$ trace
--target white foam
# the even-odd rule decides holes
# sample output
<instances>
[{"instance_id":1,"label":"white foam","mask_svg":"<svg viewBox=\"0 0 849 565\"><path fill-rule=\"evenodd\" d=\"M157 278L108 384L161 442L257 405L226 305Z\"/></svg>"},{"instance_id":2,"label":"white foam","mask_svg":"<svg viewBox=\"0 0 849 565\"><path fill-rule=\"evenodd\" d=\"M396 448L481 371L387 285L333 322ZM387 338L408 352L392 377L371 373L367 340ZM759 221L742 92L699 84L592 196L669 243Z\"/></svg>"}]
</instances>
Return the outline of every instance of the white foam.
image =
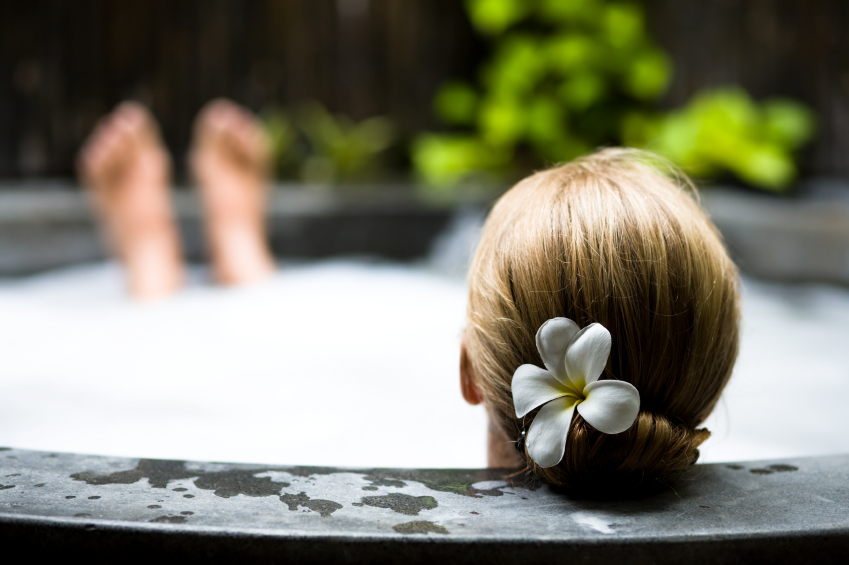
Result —
<instances>
[{"instance_id":1,"label":"white foam","mask_svg":"<svg viewBox=\"0 0 849 565\"><path fill-rule=\"evenodd\" d=\"M410 267L331 262L281 269L279 275L259 286L230 290L195 284L171 299L150 305L133 304L125 299L119 270L113 265L79 268L0 286L0 350L0 445L49 450L165 458L350 466L481 466L485 464L485 414L461 401L457 374L459 335L463 322L465 295L464 284Z\"/></svg>"},{"instance_id":2,"label":"white foam","mask_svg":"<svg viewBox=\"0 0 849 565\"><path fill-rule=\"evenodd\" d=\"M729 461L849 453L849 411L845 408L849 395L849 290L816 285L792 286L744 281L741 349L733 377L717 408L704 425L714 432L702 450L702 461Z\"/></svg>"}]
</instances>

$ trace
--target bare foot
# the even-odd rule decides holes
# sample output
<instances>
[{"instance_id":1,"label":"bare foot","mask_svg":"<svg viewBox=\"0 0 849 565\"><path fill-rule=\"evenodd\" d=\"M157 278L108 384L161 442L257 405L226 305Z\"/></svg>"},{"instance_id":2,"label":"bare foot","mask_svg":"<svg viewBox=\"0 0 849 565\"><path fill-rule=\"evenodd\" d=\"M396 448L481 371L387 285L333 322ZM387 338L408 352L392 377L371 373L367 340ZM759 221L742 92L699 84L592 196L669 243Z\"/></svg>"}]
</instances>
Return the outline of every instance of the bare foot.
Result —
<instances>
[{"instance_id":1,"label":"bare foot","mask_svg":"<svg viewBox=\"0 0 849 565\"><path fill-rule=\"evenodd\" d=\"M95 204L115 253L125 266L130 294L135 298L144 300L158 298L172 293L182 285L184 276L179 241L173 216L168 188L170 161L159 137L158 129L151 114L138 103L124 102L99 122L78 155L78 169L82 182L91 190Z\"/></svg>"},{"instance_id":2,"label":"bare foot","mask_svg":"<svg viewBox=\"0 0 849 565\"><path fill-rule=\"evenodd\" d=\"M243 284L264 278L274 271L274 262L266 241L264 214L269 177L270 157L269 141L255 117L248 111L226 100L216 100L206 105L197 118L190 160L194 176L199 183L207 220L207 236L210 247L213 273L217 281L223 284Z\"/></svg>"}]
</instances>

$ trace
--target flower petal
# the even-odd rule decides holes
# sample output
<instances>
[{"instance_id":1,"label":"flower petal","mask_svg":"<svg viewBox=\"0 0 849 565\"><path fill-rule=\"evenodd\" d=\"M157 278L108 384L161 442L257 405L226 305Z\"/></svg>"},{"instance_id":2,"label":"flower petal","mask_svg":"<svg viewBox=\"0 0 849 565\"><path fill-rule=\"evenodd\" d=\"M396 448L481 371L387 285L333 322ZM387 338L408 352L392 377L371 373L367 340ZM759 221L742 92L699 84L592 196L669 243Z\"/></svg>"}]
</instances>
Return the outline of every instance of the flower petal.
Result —
<instances>
[{"instance_id":1,"label":"flower petal","mask_svg":"<svg viewBox=\"0 0 849 565\"><path fill-rule=\"evenodd\" d=\"M609 331L602 324L593 323L581 330L573 338L567 349L565 357L565 367L571 386L579 391L583 390L585 386L599 379L607 363L611 348L611 337Z\"/></svg>"},{"instance_id":2,"label":"flower petal","mask_svg":"<svg viewBox=\"0 0 849 565\"><path fill-rule=\"evenodd\" d=\"M567 318L560 317L547 320L539 329L536 335L536 345L545 366L550 371L552 375L564 384L568 384L564 362L568 346L580 329L575 322Z\"/></svg>"},{"instance_id":3,"label":"flower petal","mask_svg":"<svg viewBox=\"0 0 849 565\"><path fill-rule=\"evenodd\" d=\"M545 468L559 464L564 454L567 436L574 412L577 399L573 397L561 397L546 404L537 414L527 434L527 446L530 457L540 466Z\"/></svg>"},{"instance_id":4,"label":"flower petal","mask_svg":"<svg viewBox=\"0 0 849 565\"><path fill-rule=\"evenodd\" d=\"M530 364L521 365L515 372L512 381L512 390L514 406L516 411L516 416L520 418L537 407L556 398L561 397L571 392L567 389L548 371Z\"/></svg>"},{"instance_id":5,"label":"flower petal","mask_svg":"<svg viewBox=\"0 0 849 565\"><path fill-rule=\"evenodd\" d=\"M637 389L627 382L615 380L595 381L587 385L584 391L586 399L579 404L577 409L581 416L594 428L604 433L611 434L618 434L630 428L638 416L640 404L640 398Z\"/></svg>"}]
</instances>

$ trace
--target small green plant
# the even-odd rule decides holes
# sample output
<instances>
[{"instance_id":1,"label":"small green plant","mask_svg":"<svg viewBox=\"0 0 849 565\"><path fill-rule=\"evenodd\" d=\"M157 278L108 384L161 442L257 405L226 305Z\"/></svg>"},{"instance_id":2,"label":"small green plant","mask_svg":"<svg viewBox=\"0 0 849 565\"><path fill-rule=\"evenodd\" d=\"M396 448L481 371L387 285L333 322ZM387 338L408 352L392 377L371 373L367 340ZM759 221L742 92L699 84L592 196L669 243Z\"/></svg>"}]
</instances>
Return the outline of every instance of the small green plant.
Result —
<instances>
[{"instance_id":1,"label":"small green plant","mask_svg":"<svg viewBox=\"0 0 849 565\"><path fill-rule=\"evenodd\" d=\"M331 184L337 182L360 181L378 174L381 168L380 156L395 140L394 126L386 117L374 117L356 123L345 115L332 115L323 105L313 101L304 104L290 111L269 110L262 113L262 121L271 140L276 172L281 177L296 177L309 184Z\"/></svg>"},{"instance_id":2,"label":"small green plant","mask_svg":"<svg viewBox=\"0 0 849 565\"><path fill-rule=\"evenodd\" d=\"M796 177L796 166L792 154L813 136L814 118L811 111L796 101L785 99L771 99L757 105L743 89L730 87L702 92L683 108L664 114L657 115L635 114L627 117L623 122L623 140L625 144L647 148L667 157L690 174L700 177L712 177L724 171L729 171L742 180L754 186L775 191L785 189Z\"/></svg>"},{"instance_id":3,"label":"small green plant","mask_svg":"<svg viewBox=\"0 0 849 565\"><path fill-rule=\"evenodd\" d=\"M673 74L670 59L648 36L642 5L629 0L464 0L472 26L492 43L492 56L482 65L477 82L454 81L442 86L434 100L435 113L452 129L445 133L422 133L412 144L412 161L417 172L431 188L441 189L476 176L508 178L540 166L568 160L604 144L627 144L652 148L693 174L707 176L727 170L754 185L772 189L784 188L796 175L792 152L810 138L813 130L813 114L798 103L780 99L757 105L740 89L728 88L699 94L684 108L665 114L653 111L653 105L665 91Z\"/></svg>"},{"instance_id":4,"label":"small green plant","mask_svg":"<svg viewBox=\"0 0 849 565\"><path fill-rule=\"evenodd\" d=\"M286 112L276 109L267 109L260 113L260 120L270 141L272 154L273 172L276 177L286 177L291 175L301 157L301 149L298 144L299 133Z\"/></svg>"}]
</instances>

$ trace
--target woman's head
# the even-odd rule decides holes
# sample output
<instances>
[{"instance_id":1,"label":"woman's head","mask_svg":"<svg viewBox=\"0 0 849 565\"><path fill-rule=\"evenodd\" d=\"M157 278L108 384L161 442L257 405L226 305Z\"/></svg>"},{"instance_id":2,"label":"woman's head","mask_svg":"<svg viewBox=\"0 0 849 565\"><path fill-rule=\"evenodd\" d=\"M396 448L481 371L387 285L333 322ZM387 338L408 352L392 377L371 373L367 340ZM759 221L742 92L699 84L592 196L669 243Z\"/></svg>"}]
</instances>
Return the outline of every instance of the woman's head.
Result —
<instances>
[{"instance_id":1,"label":"woman's head","mask_svg":"<svg viewBox=\"0 0 849 565\"><path fill-rule=\"evenodd\" d=\"M635 150L608 149L526 178L502 197L489 215L470 273L470 294L464 343L467 366L477 393L486 404L493 428L512 440L528 427L535 413L516 419L510 386L514 370L524 363L542 365L535 343L535 333L546 320L557 317L571 318L581 327L597 321L612 333L611 355L602 377L628 381L640 391L640 413L631 430L612 436L597 432L576 413L570 429L563 460L553 468L539 468L524 454L533 471L548 483L569 488L591 490L600 485L622 489L649 487L672 480L698 458L697 448L710 434L696 428L711 411L731 374L738 348L739 294L736 268L726 254L718 233L693 198L691 187L680 175L668 175L658 169L659 159Z\"/></svg>"}]
</instances>

